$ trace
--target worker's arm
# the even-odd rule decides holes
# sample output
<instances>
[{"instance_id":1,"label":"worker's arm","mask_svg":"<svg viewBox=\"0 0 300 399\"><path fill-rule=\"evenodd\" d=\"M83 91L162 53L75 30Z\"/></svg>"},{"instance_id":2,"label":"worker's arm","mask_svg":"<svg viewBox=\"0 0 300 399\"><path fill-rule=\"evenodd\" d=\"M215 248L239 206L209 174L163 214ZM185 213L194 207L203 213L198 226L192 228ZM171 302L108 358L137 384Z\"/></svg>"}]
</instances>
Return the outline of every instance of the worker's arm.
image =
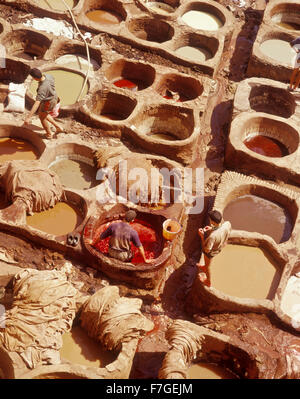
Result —
<instances>
[{"instance_id":1,"label":"worker's arm","mask_svg":"<svg viewBox=\"0 0 300 399\"><path fill-rule=\"evenodd\" d=\"M24 124L28 124L30 120L35 113L39 107L41 102L39 101L35 101L35 102L32 107L31 110L28 115L25 119Z\"/></svg>"},{"instance_id":2,"label":"worker's arm","mask_svg":"<svg viewBox=\"0 0 300 399\"><path fill-rule=\"evenodd\" d=\"M143 246L142 245L138 247L139 251L141 254L143 258L145 263L149 263L152 261L147 259L146 258Z\"/></svg>"},{"instance_id":3,"label":"worker's arm","mask_svg":"<svg viewBox=\"0 0 300 399\"><path fill-rule=\"evenodd\" d=\"M210 226L206 226L203 230L202 228L198 230L198 233L200 237L201 241L201 249L202 251L201 256L199 262L198 261L197 266L204 267L205 265L204 249L205 245L205 232L210 231L212 228Z\"/></svg>"}]
</instances>

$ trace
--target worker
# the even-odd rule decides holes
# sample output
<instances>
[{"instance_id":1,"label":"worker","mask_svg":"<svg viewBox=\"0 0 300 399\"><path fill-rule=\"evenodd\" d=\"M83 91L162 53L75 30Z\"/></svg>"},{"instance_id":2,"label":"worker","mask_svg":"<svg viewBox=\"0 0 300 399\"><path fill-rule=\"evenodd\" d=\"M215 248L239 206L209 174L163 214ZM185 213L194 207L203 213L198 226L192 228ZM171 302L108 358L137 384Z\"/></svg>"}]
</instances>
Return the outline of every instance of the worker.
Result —
<instances>
[{"instance_id":1,"label":"worker","mask_svg":"<svg viewBox=\"0 0 300 399\"><path fill-rule=\"evenodd\" d=\"M49 74L43 74L38 68L32 68L29 73L38 83L37 93L36 100L31 109L27 117L25 118L24 125L29 124L30 120L38 109L38 114L42 124L46 132L46 137L50 140L53 136L50 127L49 123L53 125L56 129L56 133L60 133L64 131L60 126L54 119L51 115L58 102L58 97L55 88L55 84L54 77Z\"/></svg>"},{"instance_id":2,"label":"worker","mask_svg":"<svg viewBox=\"0 0 300 399\"><path fill-rule=\"evenodd\" d=\"M137 247L139 251L142 256L145 263L149 263L152 261L146 259L145 252L140 240L137 232L130 225L136 217L136 211L130 210L125 213L125 217L124 221L117 222L111 223L108 227L100 236L100 240L110 237L109 244L108 254L113 258L117 259L124 262L130 262L134 255L131 249L131 242ZM99 241L95 241L92 245L94 245Z\"/></svg>"},{"instance_id":3,"label":"worker","mask_svg":"<svg viewBox=\"0 0 300 399\"><path fill-rule=\"evenodd\" d=\"M228 221L224 222L222 214L218 210L213 210L208 213L209 219L209 225L199 229L198 233L201 239L202 249L202 253L198 264L196 265L206 271L200 273L200 279L203 283L207 280L206 284L209 285L209 266L212 258L221 252L222 248L226 245L228 239L231 231L231 223Z\"/></svg>"},{"instance_id":4,"label":"worker","mask_svg":"<svg viewBox=\"0 0 300 399\"><path fill-rule=\"evenodd\" d=\"M289 43L295 52L295 55L293 63L294 68L290 78L290 82L288 88L289 91L293 91L297 89L300 83L300 36L296 39Z\"/></svg>"}]
</instances>

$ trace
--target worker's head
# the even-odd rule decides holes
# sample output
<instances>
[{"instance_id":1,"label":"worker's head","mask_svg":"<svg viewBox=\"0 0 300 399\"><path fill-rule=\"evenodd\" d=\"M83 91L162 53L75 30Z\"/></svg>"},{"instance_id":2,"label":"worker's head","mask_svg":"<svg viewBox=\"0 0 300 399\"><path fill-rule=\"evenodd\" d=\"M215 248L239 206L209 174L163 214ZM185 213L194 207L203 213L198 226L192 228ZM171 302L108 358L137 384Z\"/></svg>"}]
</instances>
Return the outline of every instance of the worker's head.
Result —
<instances>
[{"instance_id":1,"label":"worker's head","mask_svg":"<svg viewBox=\"0 0 300 399\"><path fill-rule=\"evenodd\" d=\"M212 210L208 212L208 214L210 221L211 225L216 226L218 226L222 221L222 215L219 211L215 210Z\"/></svg>"},{"instance_id":2,"label":"worker's head","mask_svg":"<svg viewBox=\"0 0 300 399\"><path fill-rule=\"evenodd\" d=\"M134 210L130 210L125 213L125 218L126 222L130 223L131 222L136 218L136 212Z\"/></svg>"},{"instance_id":3,"label":"worker's head","mask_svg":"<svg viewBox=\"0 0 300 399\"><path fill-rule=\"evenodd\" d=\"M35 68L32 68L29 72L30 75L36 80L40 80L42 77L42 73L39 69Z\"/></svg>"}]
</instances>

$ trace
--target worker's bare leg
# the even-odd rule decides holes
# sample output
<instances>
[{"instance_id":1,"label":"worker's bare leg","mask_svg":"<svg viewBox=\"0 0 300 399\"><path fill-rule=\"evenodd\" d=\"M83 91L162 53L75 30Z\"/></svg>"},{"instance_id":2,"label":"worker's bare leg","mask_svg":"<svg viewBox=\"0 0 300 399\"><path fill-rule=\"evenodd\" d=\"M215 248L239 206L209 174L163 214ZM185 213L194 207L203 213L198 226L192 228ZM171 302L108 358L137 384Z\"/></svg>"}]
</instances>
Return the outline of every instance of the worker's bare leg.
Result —
<instances>
[{"instance_id":1,"label":"worker's bare leg","mask_svg":"<svg viewBox=\"0 0 300 399\"><path fill-rule=\"evenodd\" d=\"M51 123L54 127L55 125L56 130L56 134L57 133L63 132L63 129L61 127L49 113L47 116L47 121Z\"/></svg>"},{"instance_id":2,"label":"worker's bare leg","mask_svg":"<svg viewBox=\"0 0 300 399\"><path fill-rule=\"evenodd\" d=\"M297 72L296 79L294 88L295 90L299 87L300 81L300 69L298 69L298 74Z\"/></svg>"},{"instance_id":3,"label":"worker's bare leg","mask_svg":"<svg viewBox=\"0 0 300 399\"><path fill-rule=\"evenodd\" d=\"M47 118L48 114L43 112L40 112L39 115L40 120L46 132L47 139L52 137L52 131L51 133L49 122L48 123Z\"/></svg>"},{"instance_id":4,"label":"worker's bare leg","mask_svg":"<svg viewBox=\"0 0 300 399\"><path fill-rule=\"evenodd\" d=\"M291 76L290 79L289 89L293 89L292 90L295 88L293 87L296 82L296 77L298 72L298 68L295 68L295 70L294 68Z\"/></svg>"}]
</instances>

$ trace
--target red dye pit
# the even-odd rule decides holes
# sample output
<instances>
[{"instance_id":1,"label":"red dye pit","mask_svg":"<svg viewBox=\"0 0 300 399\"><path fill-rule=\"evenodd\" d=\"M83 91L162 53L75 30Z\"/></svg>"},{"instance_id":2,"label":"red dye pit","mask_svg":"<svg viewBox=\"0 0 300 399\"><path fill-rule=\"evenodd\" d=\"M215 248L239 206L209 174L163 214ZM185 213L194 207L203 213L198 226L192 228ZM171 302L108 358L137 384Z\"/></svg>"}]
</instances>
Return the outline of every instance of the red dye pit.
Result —
<instances>
[{"instance_id":1,"label":"red dye pit","mask_svg":"<svg viewBox=\"0 0 300 399\"><path fill-rule=\"evenodd\" d=\"M257 135L245 140L244 143L247 148L259 154L270 157L283 157L289 154L287 149L282 143L277 140L270 137L265 136L261 135Z\"/></svg>"},{"instance_id":2,"label":"red dye pit","mask_svg":"<svg viewBox=\"0 0 300 399\"><path fill-rule=\"evenodd\" d=\"M126 79L120 79L116 81L115 80L114 85L121 88L128 89L132 91L137 91L138 89L138 84Z\"/></svg>"},{"instance_id":3,"label":"red dye pit","mask_svg":"<svg viewBox=\"0 0 300 399\"><path fill-rule=\"evenodd\" d=\"M146 258L151 260L157 258L159 255L160 250L160 246L157 235L155 231L151 225L144 221L140 220L136 220L130 224L132 228L136 230L139 236L141 242L144 248ZM95 248L104 254L108 254L109 245L109 241L110 237L100 240L93 245ZM131 243L131 248L134 254L134 256L131 262L135 264L144 263L141 255L138 249ZM94 241L99 239L100 235L110 224L110 223L102 225L98 228L93 238Z\"/></svg>"}]
</instances>

